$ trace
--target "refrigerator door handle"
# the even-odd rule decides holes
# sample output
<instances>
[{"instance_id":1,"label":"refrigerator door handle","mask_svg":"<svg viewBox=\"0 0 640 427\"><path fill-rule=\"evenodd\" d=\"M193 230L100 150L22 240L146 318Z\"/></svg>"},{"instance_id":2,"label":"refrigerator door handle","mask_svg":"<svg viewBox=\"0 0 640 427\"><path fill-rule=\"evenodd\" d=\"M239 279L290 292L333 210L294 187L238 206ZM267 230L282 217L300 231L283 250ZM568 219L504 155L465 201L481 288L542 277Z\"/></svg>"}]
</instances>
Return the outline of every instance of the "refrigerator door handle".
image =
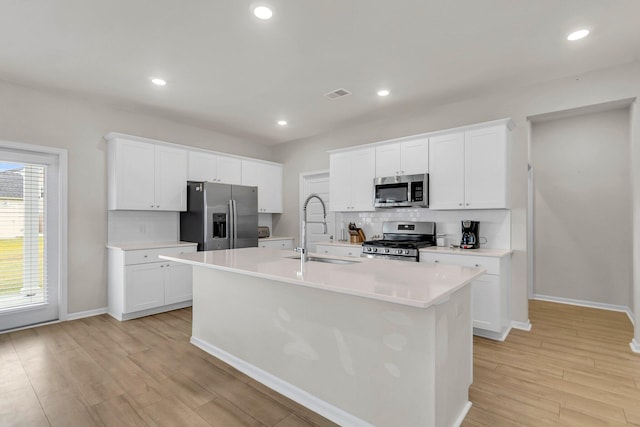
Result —
<instances>
[{"instance_id":1,"label":"refrigerator door handle","mask_svg":"<svg viewBox=\"0 0 640 427\"><path fill-rule=\"evenodd\" d=\"M237 214L237 210L236 199L232 200L233 212L233 242L234 240L233 248L235 249L236 247L238 235L237 230L238 226L237 222L238 218Z\"/></svg>"},{"instance_id":2,"label":"refrigerator door handle","mask_svg":"<svg viewBox=\"0 0 640 427\"><path fill-rule=\"evenodd\" d=\"M234 232L235 228L235 220L233 200L228 200L228 214L227 231L227 235L229 239L229 248L231 249L235 248Z\"/></svg>"}]
</instances>

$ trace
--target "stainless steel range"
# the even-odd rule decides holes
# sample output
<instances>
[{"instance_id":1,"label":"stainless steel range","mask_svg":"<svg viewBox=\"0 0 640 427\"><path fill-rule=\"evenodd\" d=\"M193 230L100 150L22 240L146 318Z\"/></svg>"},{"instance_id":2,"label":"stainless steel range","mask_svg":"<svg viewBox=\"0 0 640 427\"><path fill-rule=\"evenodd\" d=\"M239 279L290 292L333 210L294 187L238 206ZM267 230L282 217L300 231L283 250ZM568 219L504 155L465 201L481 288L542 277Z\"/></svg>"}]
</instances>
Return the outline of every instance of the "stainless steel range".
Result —
<instances>
[{"instance_id":1,"label":"stainless steel range","mask_svg":"<svg viewBox=\"0 0 640 427\"><path fill-rule=\"evenodd\" d=\"M383 222L383 239L366 241L362 244L362 257L391 259L416 262L419 261L419 249L425 247L436 245L436 226L435 222Z\"/></svg>"}]
</instances>

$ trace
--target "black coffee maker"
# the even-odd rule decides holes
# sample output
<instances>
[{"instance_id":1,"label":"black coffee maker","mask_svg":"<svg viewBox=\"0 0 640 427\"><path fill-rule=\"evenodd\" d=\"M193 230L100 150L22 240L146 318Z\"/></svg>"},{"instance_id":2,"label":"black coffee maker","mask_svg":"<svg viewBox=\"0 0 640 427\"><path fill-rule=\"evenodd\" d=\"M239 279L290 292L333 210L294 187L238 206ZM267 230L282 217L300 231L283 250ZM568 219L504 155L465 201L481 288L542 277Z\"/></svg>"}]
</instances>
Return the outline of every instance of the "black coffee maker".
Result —
<instances>
[{"instance_id":1,"label":"black coffee maker","mask_svg":"<svg viewBox=\"0 0 640 427\"><path fill-rule=\"evenodd\" d=\"M463 249L477 249L480 247L479 240L479 221L462 220L461 222L462 236L460 246Z\"/></svg>"}]
</instances>

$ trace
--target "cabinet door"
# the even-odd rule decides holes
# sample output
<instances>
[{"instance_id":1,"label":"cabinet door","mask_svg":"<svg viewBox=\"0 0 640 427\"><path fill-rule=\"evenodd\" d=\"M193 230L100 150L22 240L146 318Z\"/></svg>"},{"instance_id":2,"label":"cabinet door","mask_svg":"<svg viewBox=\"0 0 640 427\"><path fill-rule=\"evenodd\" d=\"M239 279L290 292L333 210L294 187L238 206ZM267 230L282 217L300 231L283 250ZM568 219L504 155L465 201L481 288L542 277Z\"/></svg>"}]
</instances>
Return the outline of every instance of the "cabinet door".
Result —
<instances>
[{"instance_id":1,"label":"cabinet door","mask_svg":"<svg viewBox=\"0 0 640 427\"><path fill-rule=\"evenodd\" d=\"M425 137L407 141L401 143L401 174L405 175L409 175L425 173L429 172L429 142L428 138Z\"/></svg>"},{"instance_id":2,"label":"cabinet door","mask_svg":"<svg viewBox=\"0 0 640 427\"><path fill-rule=\"evenodd\" d=\"M357 211L374 211L373 200L373 181L375 177L375 150L371 148L353 151L351 154L351 202L352 210Z\"/></svg>"},{"instance_id":3,"label":"cabinet door","mask_svg":"<svg viewBox=\"0 0 640 427\"><path fill-rule=\"evenodd\" d=\"M162 263L163 266L165 279L164 286L164 304L166 305L191 300L193 295L192 288L192 266L173 262Z\"/></svg>"},{"instance_id":4,"label":"cabinet door","mask_svg":"<svg viewBox=\"0 0 640 427\"><path fill-rule=\"evenodd\" d=\"M464 209L464 165L465 161L464 152L464 133L455 133L433 137L429 141L429 208L434 209Z\"/></svg>"},{"instance_id":5,"label":"cabinet door","mask_svg":"<svg viewBox=\"0 0 640 427\"><path fill-rule=\"evenodd\" d=\"M330 211L346 211L351 210L351 190L352 186L351 179L351 157L349 152L330 154Z\"/></svg>"},{"instance_id":6,"label":"cabinet door","mask_svg":"<svg viewBox=\"0 0 640 427\"><path fill-rule=\"evenodd\" d=\"M500 126L466 132L465 137L465 208L472 209L508 208L508 160L507 130L504 126Z\"/></svg>"},{"instance_id":7,"label":"cabinet door","mask_svg":"<svg viewBox=\"0 0 640 427\"><path fill-rule=\"evenodd\" d=\"M192 181L203 181L216 182L218 172L217 171L217 156L212 154L190 151L188 155L188 160L189 164L188 169L188 179Z\"/></svg>"},{"instance_id":8,"label":"cabinet door","mask_svg":"<svg viewBox=\"0 0 640 427\"><path fill-rule=\"evenodd\" d=\"M281 213L283 209L282 184L282 166L268 164L259 162L246 161L242 160L242 185L258 186L258 211L262 213Z\"/></svg>"},{"instance_id":9,"label":"cabinet door","mask_svg":"<svg viewBox=\"0 0 640 427\"><path fill-rule=\"evenodd\" d=\"M172 211L186 211L186 189L188 162L187 151L178 148L168 147L157 145L155 153L156 158L155 179L155 205L157 210Z\"/></svg>"},{"instance_id":10,"label":"cabinet door","mask_svg":"<svg viewBox=\"0 0 640 427\"><path fill-rule=\"evenodd\" d=\"M124 312L129 313L153 308L164 305L164 271L161 267L162 263L148 263L144 264L133 265L125 267L125 297Z\"/></svg>"},{"instance_id":11,"label":"cabinet door","mask_svg":"<svg viewBox=\"0 0 640 427\"><path fill-rule=\"evenodd\" d=\"M150 210L155 209L155 145L136 141L115 140L109 148L115 150L115 166L109 172L116 174L110 182L116 181L115 196L111 199L116 201L109 209L136 210Z\"/></svg>"},{"instance_id":12,"label":"cabinet door","mask_svg":"<svg viewBox=\"0 0 640 427\"><path fill-rule=\"evenodd\" d=\"M474 328L478 328L496 332L501 332L501 323L502 313L500 281L500 276L488 275L486 274L472 282L471 288L472 294L472 316Z\"/></svg>"},{"instance_id":13,"label":"cabinet door","mask_svg":"<svg viewBox=\"0 0 640 427\"><path fill-rule=\"evenodd\" d=\"M242 181L242 171L241 160L236 158L221 156L217 156L217 182L240 185Z\"/></svg>"},{"instance_id":14,"label":"cabinet door","mask_svg":"<svg viewBox=\"0 0 640 427\"><path fill-rule=\"evenodd\" d=\"M375 177L383 177L399 175L401 174L401 144L399 143L384 145L375 147Z\"/></svg>"}]
</instances>

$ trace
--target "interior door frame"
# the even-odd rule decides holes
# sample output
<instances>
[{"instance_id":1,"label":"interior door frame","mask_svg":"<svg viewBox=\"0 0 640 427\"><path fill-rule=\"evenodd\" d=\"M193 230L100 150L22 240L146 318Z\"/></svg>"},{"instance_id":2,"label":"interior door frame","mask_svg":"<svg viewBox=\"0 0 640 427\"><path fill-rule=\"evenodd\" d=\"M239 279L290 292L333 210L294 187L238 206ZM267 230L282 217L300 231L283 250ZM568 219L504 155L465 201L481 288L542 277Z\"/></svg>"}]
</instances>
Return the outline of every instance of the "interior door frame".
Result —
<instances>
[{"instance_id":1,"label":"interior door frame","mask_svg":"<svg viewBox=\"0 0 640 427\"><path fill-rule=\"evenodd\" d=\"M57 238L56 247L50 250L57 250L58 254L57 278L58 284L58 321L68 320L68 288L67 284L68 278L68 149L0 140L0 149L4 149L29 155L46 155L56 157L58 185L57 192L48 196L57 198L56 212L53 213L57 218L56 224L48 224L48 227L56 227Z\"/></svg>"}]
</instances>

